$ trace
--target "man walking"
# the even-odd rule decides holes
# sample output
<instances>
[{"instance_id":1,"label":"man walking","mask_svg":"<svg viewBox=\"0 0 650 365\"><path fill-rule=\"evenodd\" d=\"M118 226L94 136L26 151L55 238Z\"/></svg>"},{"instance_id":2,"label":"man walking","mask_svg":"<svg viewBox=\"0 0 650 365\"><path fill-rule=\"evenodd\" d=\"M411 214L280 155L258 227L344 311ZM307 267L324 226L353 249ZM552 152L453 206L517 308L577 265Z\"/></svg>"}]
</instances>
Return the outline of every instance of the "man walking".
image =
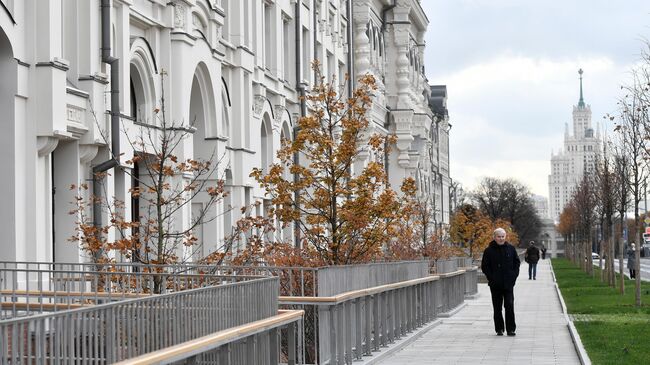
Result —
<instances>
[{"instance_id":1,"label":"man walking","mask_svg":"<svg viewBox=\"0 0 650 365\"><path fill-rule=\"evenodd\" d=\"M519 274L520 261L514 247L506 241L506 231L502 228L497 228L494 232L493 239L483 253L481 268L487 279L490 288L494 313L494 322L497 335L502 336L505 329L508 336L515 336L516 325L514 311L514 297L513 293L515 282ZM502 307L505 307L505 328L502 312Z\"/></svg>"},{"instance_id":2,"label":"man walking","mask_svg":"<svg viewBox=\"0 0 650 365\"><path fill-rule=\"evenodd\" d=\"M529 266L528 268L529 280L536 280L536 268L539 260L540 254L540 250L535 246L535 242L531 240L530 244L525 253L525 260Z\"/></svg>"}]
</instances>

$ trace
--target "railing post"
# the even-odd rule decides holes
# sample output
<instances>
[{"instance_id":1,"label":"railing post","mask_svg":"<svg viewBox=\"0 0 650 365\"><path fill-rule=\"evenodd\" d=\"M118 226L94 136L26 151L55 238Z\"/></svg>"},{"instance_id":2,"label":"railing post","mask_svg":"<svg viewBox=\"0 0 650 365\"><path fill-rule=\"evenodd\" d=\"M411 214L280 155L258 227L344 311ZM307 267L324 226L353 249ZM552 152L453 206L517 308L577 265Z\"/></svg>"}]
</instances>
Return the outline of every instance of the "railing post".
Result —
<instances>
[{"instance_id":1,"label":"railing post","mask_svg":"<svg viewBox=\"0 0 650 365\"><path fill-rule=\"evenodd\" d=\"M360 297L354 300L355 310L355 358L360 361L362 358L363 351L362 347L363 319L361 311L362 301Z\"/></svg>"},{"instance_id":2,"label":"railing post","mask_svg":"<svg viewBox=\"0 0 650 365\"><path fill-rule=\"evenodd\" d=\"M345 304L337 305L337 340L338 342L337 347L338 351L337 362L339 364L345 364L346 353L346 340L345 336L346 332L345 313Z\"/></svg>"},{"instance_id":3,"label":"railing post","mask_svg":"<svg viewBox=\"0 0 650 365\"><path fill-rule=\"evenodd\" d=\"M230 365L231 363L231 348L230 344L225 344L218 349L218 364L221 365Z\"/></svg>"},{"instance_id":4,"label":"railing post","mask_svg":"<svg viewBox=\"0 0 650 365\"><path fill-rule=\"evenodd\" d=\"M345 332L345 344L346 342L345 350L346 348L345 355L345 364L351 364L353 357L352 350L353 346L352 329L353 324L352 317L352 304L350 301L346 301L343 305L343 307L345 314L345 318L344 323L346 331Z\"/></svg>"},{"instance_id":5,"label":"railing post","mask_svg":"<svg viewBox=\"0 0 650 365\"><path fill-rule=\"evenodd\" d=\"M364 302L365 300L365 308L364 312L365 316L365 355L370 356L372 352L371 345L372 331L371 333L372 317L372 311L371 307L372 301L372 296L366 296Z\"/></svg>"},{"instance_id":6,"label":"railing post","mask_svg":"<svg viewBox=\"0 0 650 365\"><path fill-rule=\"evenodd\" d=\"M380 339L379 332L380 328L379 305L379 294L373 294L373 325L374 329L373 346L375 351L379 351L380 345Z\"/></svg>"},{"instance_id":7,"label":"railing post","mask_svg":"<svg viewBox=\"0 0 650 365\"><path fill-rule=\"evenodd\" d=\"M388 327L387 334L389 343L394 343L395 319L395 308L394 304L395 300L395 292L396 291L392 290L387 292L387 311L389 314L390 318L388 321Z\"/></svg>"},{"instance_id":8,"label":"railing post","mask_svg":"<svg viewBox=\"0 0 650 365\"><path fill-rule=\"evenodd\" d=\"M288 340L288 365L296 365L296 325L294 321L288 324L287 332Z\"/></svg>"},{"instance_id":9,"label":"railing post","mask_svg":"<svg viewBox=\"0 0 650 365\"><path fill-rule=\"evenodd\" d=\"M337 364L337 327L338 323L337 318L337 311L335 305L329 305L330 329L330 364Z\"/></svg>"},{"instance_id":10,"label":"railing post","mask_svg":"<svg viewBox=\"0 0 650 365\"><path fill-rule=\"evenodd\" d=\"M278 341L278 330L276 329L271 329L268 334L269 334L269 364L272 365L278 365L279 360Z\"/></svg>"}]
</instances>

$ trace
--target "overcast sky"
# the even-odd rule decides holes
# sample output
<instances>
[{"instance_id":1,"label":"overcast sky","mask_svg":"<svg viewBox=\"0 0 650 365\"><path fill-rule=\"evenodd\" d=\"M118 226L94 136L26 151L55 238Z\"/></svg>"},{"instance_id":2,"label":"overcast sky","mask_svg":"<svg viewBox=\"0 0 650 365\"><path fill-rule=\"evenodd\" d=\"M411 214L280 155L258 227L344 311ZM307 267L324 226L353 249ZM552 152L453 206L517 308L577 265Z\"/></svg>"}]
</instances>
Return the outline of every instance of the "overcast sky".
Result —
<instances>
[{"instance_id":1,"label":"overcast sky","mask_svg":"<svg viewBox=\"0 0 650 365\"><path fill-rule=\"evenodd\" d=\"M448 88L448 106L452 128L450 137L451 173L453 179L461 182L466 189L472 189L483 176L514 177L529 186L534 193L547 196L551 150L556 151L563 146L564 123L571 122L572 106L578 103L579 95L578 68L584 68L584 99L592 108L592 122L602 124L604 114L615 110L616 99L632 65L638 61L644 38L650 38L650 0L423 0L422 4L430 21L426 37L425 63L427 76L431 84L446 84Z\"/></svg>"}]
</instances>

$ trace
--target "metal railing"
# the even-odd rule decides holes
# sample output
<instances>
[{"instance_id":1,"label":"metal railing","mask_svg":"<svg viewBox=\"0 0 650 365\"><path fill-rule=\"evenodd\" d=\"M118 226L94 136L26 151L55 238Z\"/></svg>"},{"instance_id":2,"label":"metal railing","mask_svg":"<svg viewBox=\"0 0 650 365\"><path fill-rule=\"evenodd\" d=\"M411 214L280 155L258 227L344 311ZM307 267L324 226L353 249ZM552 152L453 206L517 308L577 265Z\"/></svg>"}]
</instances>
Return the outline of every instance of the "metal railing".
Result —
<instances>
[{"instance_id":1,"label":"metal railing","mask_svg":"<svg viewBox=\"0 0 650 365\"><path fill-rule=\"evenodd\" d=\"M295 310L293 311L280 311L278 315L262 320L222 331L134 358L118 363L124 365L167 364L177 363L182 364L196 364L200 363L226 365L278 365L282 357L288 365L302 364L301 341L298 336L303 332L301 328L303 311ZM287 342L286 353L281 353L279 344ZM244 357L238 356L242 351L232 351L238 347L243 348ZM268 347L264 346L268 343Z\"/></svg>"},{"instance_id":2,"label":"metal railing","mask_svg":"<svg viewBox=\"0 0 650 365\"><path fill-rule=\"evenodd\" d=\"M419 327L433 320L442 313L450 311L459 306L465 299L468 280L475 283L475 279L467 279L467 274L476 278L476 268L436 275L425 275L424 277L347 292L332 296L306 297L280 297L280 304L285 308L303 309L305 313L305 357L307 364L349 364L377 351Z\"/></svg>"},{"instance_id":3,"label":"metal railing","mask_svg":"<svg viewBox=\"0 0 650 365\"><path fill-rule=\"evenodd\" d=\"M0 321L0 364L34 363L74 363L107 364L138 356L172 346L220 331L277 315L279 285L278 278L258 278L243 282L226 284L182 291L136 299L131 299L84 308L63 311L10 320ZM246 357L246 347L239 346L232 349L234 358ZM260 343L261 347L268 349L269 343Z\"/></svg>"},{"instance_id":4,"label":"metal railing","mask_svg":"<svg viewBox=\"0 0 650 365\"><path fill-rule=\"evenodd\" d=\"M0 349L5 357L2 362L70 362L107 363L146 355L153 351L160 354L172 349L188 349L203 337L201 352L180 350L184 357L169 361L194 361L221 364L250 364L253 358L255 364L275 364L275 359L316 364L348 364L388 345L407 333L460 305L466 296L476 292L476 267L458 269L468 262L463 258L437 261L435 266L441 274L429 275L429 262L423 261L372 264L322 268L276 267L219 267L204 265L162 265L110 264L98 272L96 264L0 263L0 281L13 284L11 300L18 303L24 286L30 285L26 293L40 290L40 299L30 298L26 302L55 298L70 309L91 303L95 306L0 322ZM283 309L304 310L304 319L277 327L247 333L247 324L277 316L278 292ZM218 292L224 288L250 285L272 279L275 288L238 292ZM273 297L275 309L269 309L262 318L240 317L247 312L259 313L261 309L249 306ZM148 291L155 275L164 279L166 294L151 296ZM147 297L129 299L123 283L144 283L130 288L130 295ZM222 336L237 328L243 331L240 337ZM237 274L272 275L276 278L245 277ZM241 320L226 322L233 316Z\"/></svg>"},{"instance_id":5,"label":"metal railing","mask_svg":"<svg viewBox=\"0 0 650 365\"><path fill-rule=\"evenodd\" d=\"M169 264L165 265L119 262L100 265L93 263L58 263L19 261L0 261L0 273L13 269L20 271L31 272L42 270L56 272L73 272L70 282L78 282L83 281L83 272L94 273L98 272L111 273L126 279L116 282L124 283L129 282L131 286L136 285L147 287L148 283L132 279L138 277L156 277L156 275L163 275L170 280L176 277L193 278L200 280L205 277L269 276L276 276L280 278L280 295L316 296L317 274L319 268L301 267L244 266L213 265L189 263L181 264ZM7 277L0 274L0 282L6 282ZM67 277L61 274L58 280L62 282ZM111 288L104 288L105 292Z\"/></svg>"},{"instance_id":6,"label":"metal railing","mask_svg":"<svg viewBox=\"0 0 650 365\"><path fill-rule=\"evenodd\" d=\"M319 268L317 272L317 292L318 296L329 296L355 290L367 288L425 277L429 274L429 265L428 261L421 261L386 262L356 265L350 265L334 266Z\"/></svg>"},{"instance_id":7,"label":"metal railing","mask_svg":"<svg viewBox=\"0 0 650 365\"><path fill-rule=\"evenodd\" d=\"M450 259L443 259L435 261L433 267L434 268L433 272L437 274L441 274L453 272L457 271L459 267L459 260L456 258L452 258Z\"/></svg>"},{"instance_id":8,"label":"metal railing","mask_svg":"<svg viewBox=\"0 0 650 365\"><path fill-rule=\"evenodd\" d=\"M191 273L178 274L146 272L120 271L71 271L67 269L36 269L17 266L19 267L0 267L0 320L37 314L45 312L71 309L134 298L146 297L156 292L165 293L255 279L255 276L195 274ZM157 284L160 290L154 291ZM44 264L36 267L45 267Z\"/></svg>"}]
</instances>

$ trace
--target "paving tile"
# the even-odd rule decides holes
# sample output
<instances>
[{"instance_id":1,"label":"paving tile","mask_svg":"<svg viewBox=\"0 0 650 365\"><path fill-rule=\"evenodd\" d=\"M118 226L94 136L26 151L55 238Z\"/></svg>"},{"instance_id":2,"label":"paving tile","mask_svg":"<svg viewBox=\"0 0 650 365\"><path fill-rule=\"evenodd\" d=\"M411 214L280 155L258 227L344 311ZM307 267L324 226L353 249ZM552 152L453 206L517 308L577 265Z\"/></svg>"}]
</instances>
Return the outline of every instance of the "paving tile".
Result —
<instances>
[{"instance_id":1,"label":"paving tile","mask_svg":"<svg viewBox=\"0 0 650 365\"><path fill-rule=\"evenodd\" d=\"M492 318L492 309L489 289L486 284L479 284L479 294L477 298L467 301L467 305L451 318L445 320L438 326L430 330L408 346L385 359L381 364L392 365L445 364L503 364L576 365L580 363L570 336L555 289L550 270L550 260L541 260L538 265L537 280L526 280L527 263L522 264L522 273L515 287L515 310L517 325L517 337L495 336Z\"/></svg>"}]
</instances>

